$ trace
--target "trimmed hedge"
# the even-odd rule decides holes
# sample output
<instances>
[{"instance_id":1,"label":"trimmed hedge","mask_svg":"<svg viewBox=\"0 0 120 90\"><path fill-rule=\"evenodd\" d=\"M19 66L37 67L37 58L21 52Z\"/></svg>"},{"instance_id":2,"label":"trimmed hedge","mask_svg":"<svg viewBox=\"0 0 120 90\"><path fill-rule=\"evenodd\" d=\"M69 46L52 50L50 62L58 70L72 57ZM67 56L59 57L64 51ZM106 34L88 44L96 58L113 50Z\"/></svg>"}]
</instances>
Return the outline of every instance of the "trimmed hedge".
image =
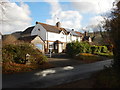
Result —
<instances>
[{"instance_id":1,"label":"trimmed hedge","mask_svg":"<svg viewBox=\"0 0 120 90\"><path fill-rule=\"evenodd\" d=\"M94 54L105 53L109 52L107 47L105 46L99 46L91 45L87 42L81 42L75 41L77 42L68 43L66 47L66 52L69 56L73 57L77 54L82 53L90 53Z\"/></svg>"},{"instance_id":2,"label":"trimmed hedge","mask_svg":"<svg viewBox=\"0 0 120 90\"><path fill-rule=\"evenodd\" d=\"M91 46L91 48L92 54L101 53L107 53L108 52L108 48L105 46Z\"/></svg>"}]
</instances>

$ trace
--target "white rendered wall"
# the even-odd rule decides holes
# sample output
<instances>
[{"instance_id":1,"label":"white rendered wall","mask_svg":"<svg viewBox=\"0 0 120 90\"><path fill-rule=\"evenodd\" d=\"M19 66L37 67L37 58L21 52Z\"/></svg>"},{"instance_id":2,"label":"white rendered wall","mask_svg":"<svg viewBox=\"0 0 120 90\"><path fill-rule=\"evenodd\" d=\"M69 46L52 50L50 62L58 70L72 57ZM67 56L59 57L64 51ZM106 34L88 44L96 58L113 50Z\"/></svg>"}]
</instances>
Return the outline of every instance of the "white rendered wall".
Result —
<instances>
[{"instance_id":1,"label":"white rendered wall","mask_svg":"<svg viewBox=\"0 0 120 90\"><path fill-rule=\"evenodd\" d=\"M77 39L77 37L73 36L72 37L72 41L76 41Z\"/></svg>"},{"instance_id":2,"label":"white rendered wall","mask_svg":"<svg viewBox=\"0 0 120 90\"><path fill-rule=\"evenodd\" d=\"M63 33L58 34L60 33L47 32L48 35L47 36L46 35L47 40L51 41L55 41L58 40L62 42L66 42L66 35L61 34ZM48 39L47 37L48 36Z\"/></svg>"},{"instance_id":3,"label":"white rendered wall","mask_svg":"<svg viewBox=\"0 0 120 90\"><path fill-rule=\"evenodd\" d=\"M46 31L42 25L38 24L37 23L31 33L31 37L33 35L38 35L39 36L44 40L46 40ZM41 31L38 30L39 28L40 30Z\"/></svg>"},{"instance_id":4,"label":"white rendered wall","mask_svg":"<svg viewBox=\"0 0 120 90\"><path fill-rule=\"evenodd\" d=\"M71 42L72 41L72 37L69 33L69 35L67 35L67 43Z\"/></svg>"}]
</instances>

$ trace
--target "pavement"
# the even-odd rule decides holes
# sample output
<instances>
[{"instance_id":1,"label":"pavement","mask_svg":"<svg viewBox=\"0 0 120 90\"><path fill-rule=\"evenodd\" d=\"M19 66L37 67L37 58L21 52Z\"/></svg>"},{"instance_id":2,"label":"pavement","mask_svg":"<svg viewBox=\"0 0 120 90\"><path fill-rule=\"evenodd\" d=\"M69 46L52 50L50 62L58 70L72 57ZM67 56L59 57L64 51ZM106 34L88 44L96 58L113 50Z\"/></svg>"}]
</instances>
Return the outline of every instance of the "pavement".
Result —
<instances>
[{"instance_id":1,"label":"pavement","mask_svg":"<svg viewBox=\"0 0 120 90\"><path fill-rule=\"evenodd\" d=\"M104 69L104 66L109 66L111 63L112 59L109 60L101 61L93 63L86 64L74 65L69 65L61 67L47 69L45 70L36 70L32 72L19 73L15 74L5 75L2 76L2 88L46 88L51 87L53 86L62 84L83 79L88 78L94 73L103 69Z\"/></svg>"}]
</instances>

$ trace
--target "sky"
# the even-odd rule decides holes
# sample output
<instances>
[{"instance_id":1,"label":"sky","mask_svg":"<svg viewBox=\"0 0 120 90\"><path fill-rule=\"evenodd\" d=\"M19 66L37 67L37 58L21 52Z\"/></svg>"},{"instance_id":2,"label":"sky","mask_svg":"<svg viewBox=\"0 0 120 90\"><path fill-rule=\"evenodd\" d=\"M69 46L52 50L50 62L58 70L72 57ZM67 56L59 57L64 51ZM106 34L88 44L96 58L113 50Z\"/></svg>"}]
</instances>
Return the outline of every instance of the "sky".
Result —
<instances>
[{"instance_id":1,"label":"sky","mask_svg":"<svg viewBox=\"0 0 120 90\"><path fill-rule=\"evenodd\" d=\"M35 25L36 21L52 25L55 25L58 20L61 24L61 27L70 29L74 29L77 31L83 32L83 30L90 30L96 26L102 21L104 21L103 16L110 12L113 7L113 2L116 0L66 0L68 1L64 0L60 1L61 0L34 0L34 2L29 2L31 1L26 0L26 2L11 2L7 0L9 2L2 4L0 4L0 17L0 27L2 31L2 34L7 34L18 31L24 31L27 27Z\"/></svg>"}]
</instances>

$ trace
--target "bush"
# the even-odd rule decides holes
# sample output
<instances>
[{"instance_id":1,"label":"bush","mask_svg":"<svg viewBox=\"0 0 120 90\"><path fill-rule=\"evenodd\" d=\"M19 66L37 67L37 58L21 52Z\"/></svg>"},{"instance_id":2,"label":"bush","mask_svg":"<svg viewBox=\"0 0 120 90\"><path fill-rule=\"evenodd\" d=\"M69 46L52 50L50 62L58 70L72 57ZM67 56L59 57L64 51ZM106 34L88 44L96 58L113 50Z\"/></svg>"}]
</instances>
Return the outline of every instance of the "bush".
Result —
<instances>
[{"instance_id":1,"label":"bush","mask_svg":"<svg viewBox=\"0 0 120 90\"><path fill-rule=\"evenodd\" d=\"M91 45L87 42L80 42L81 50L80 54L81 53L91 53L91 47L90 49Z\"/></svg>"},{"instance_id":2,"label":"bush","mask_svg":"<svg viewBox=\"0 0 120 90\"><path fill-rule=\"evenodd\" d=\"M91 52L93 55L96 51L97 53L97 46L91 46Z\"/></svg>"},{"instance_id":3,"label":"bush","mask_svg":"<svg viewBox=\"0 0 120 90\"><path fill-rule=\"evenodd\" d=\"M105 46L98 46L92 45L92 46L87 42L81 42L75 41L77 42L68 43L66 47L66 52L69 56L74 57L76 54L81 53L87 53L98 54L98 55L102 53L108 53L109 52L107 47Z\"/></svg>"},{"instance_id":4,"label":"bush","mask_svg":"<svg viewBox=\"0 0 120 90\"><path fill-rule=\"evenodd\" d=\"M102 46L101 52L104 53L108 52L108 48L106 46Z\"/></svg>"},{"instance_id":5,"label":"bush","mask_svg":"<svg viewBox=\"0 0 120 90\"><path fill-rule=\"evenodd\" d=\"M110 52L106 53L95 53L98 55L110 58L113 58L113 52Z\"/></svg>"},{"instance_id":6,"label":"bush","mask_svg":"<svg viewBox=\"0 0 120 90\"><path fill-rule=\"evenodd\" d=\"M32 64L36 64L40 65L46 62L47 62L47 57L41 54L32 54L29 59L29 60Z\"/></svg>"},{"instance_id":7,"label":"bush","mask_svg":"<svg viewBox=\"0 0 120 90\"><path fill-rule=\"evenodd\" d=\"M90 44L87 42L81 42L75 41L77 42L68 43L66 46L66 53L72 57L79 53L90 53L91 51Z\"/></svg>"},{"instance_id":8,"label":"bush","mask_svg":"<svg viewBox=\"0 0 120 90\"><path fill-rule=\"evenodd\" d=\"M38 51L34 49L33 48L30 44L24 43L22 44L14 45L10 44L12 45L7 45L3 46L2 51L3 59L3 63L10 62L14 62L20 64L25 64L27 60L26 54L27 55L28 54L32 57L28 58L31 60L32 58L33 62L35 60L39 62L38 64L40 64L40 61L42 64L45 60L46 62L46 59L44 55L43 55ZM35 54L37 54L37 57L34 57Z\"/></svg>"},{"instance_id":9,"label":"bush","mask_svg":"<svg viewBox=\"0 0 120 90\"><path fill-rule=\"evenodd\" d=\"M91 50L92 54L101 53L107 53L108 52L108 48L105 46L91 46Z\"/></svg>"},{"instance_id":10,"label":"bush","mask_svg":"<svg viewBox=\"0 0 120 90\"><path fill-rule=\"evenodd\" d=\"M73 56L82 51L80 49L81 47L79 42L71 42L73 43L68 43L66 46L66 53L72 57Z\"/></svg>"}]
</instances>

